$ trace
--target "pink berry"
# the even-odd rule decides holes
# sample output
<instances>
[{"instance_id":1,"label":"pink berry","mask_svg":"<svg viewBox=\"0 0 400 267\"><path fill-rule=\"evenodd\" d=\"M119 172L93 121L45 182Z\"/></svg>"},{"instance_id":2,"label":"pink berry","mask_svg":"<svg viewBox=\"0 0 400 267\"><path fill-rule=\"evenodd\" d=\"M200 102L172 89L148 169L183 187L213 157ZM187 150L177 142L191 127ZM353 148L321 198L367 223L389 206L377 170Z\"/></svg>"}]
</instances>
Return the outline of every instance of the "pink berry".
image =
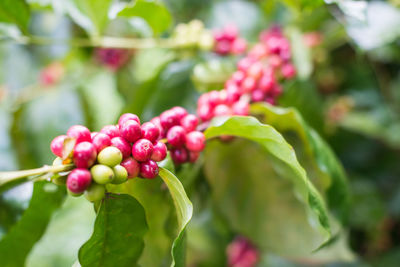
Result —
<instances>
[{"instance_id":1,"label":"pink berry","mask_svg":"<svg viewBox=\"0 0 400 267\"><path fill-rule=\"evenodd\" d=\"M234 115L247 116L249 113L249 104L247 102L243 101L239 101L232 106L232 110Z\"/></svg>"},{"instance_id":2,"label":"pink berry","mask_svg":"<svg viewBox=\"0 0 400 267\"><path fill-rule=\"evenodd\" d=\"M223 30L225 40L234 41L237 37L239 33L237 27L235 25L229 24L230 25L226 25Z\"/></svg>"},{"instance_id":3,"label":"pink berry","mask_svg":"<svg viewBox=\"0 0 400 267\"><path fill-rule=\"evenodd\" d=\"M189 133L186 135L186 146L188 150L195 152L199 152L203 150L205 146L205 137L203 133L198 131L194 131Z\"/></svg>"},{"instance_id":4,"label":"pink berry","mask_svg":"<svg viewBox=\"0 0 400 267\"><path fill-rule=\"evenodd\" d=\"M119 149L121 152L123 156L123 158L126 158L130 156L131 152L131 145L124 139L120 137L115 137L111 139L111 145Z\"/></svg>"},{"instance_id":5,"label":"pink berry","mask_svg":"<svg viewBox=\"0 0 400 267\"><path fill-rule=\"evenodd\" d=\"M119 127L121 127L125 122L129 120L133 120L137 122L140 126L140 120L138 116L134 114L130 113L126 113L122 115L121 115L118 122Z\"/></svg>"},{"instance_id":6,"label":"pink berry","mask_svg":"<svg viewBox=\"0 0 400 267\"><path fill-rule=\"evenodd\" d=\"M136 141L141 138L142 132L141 127L137 121L133 120L126 120L122 125L121 124L119 129L120 131L120 136L123 138L127 141L132 143Z\"/></svg>"},{"instance_id":7,"label":"pink berry","mask_svg":"<svg viewBox=\"0 0 400 267\"><path fill-rule=\"evenodd\" d=\"M244 72L239 70L233 73L231 78L235 81L237 85L240 85L242 81L243 81L246 76Z\"/></svg>"},{"instance_id":8,"label":"pink berry","mask_svg":"<svg viewBox=\"0 0 400 267\"><path fill-rule=\"evenodd\" d=\"M92 141L93 139L98 133L99 132L91 132L91 137Z\"/></svg>"},{"instance_id":9,"label":"pink berry","mask_svg":"<svg viewBox=\"0 0 400 267\"><path fill-rule=\"evenodd\" d=\"M180 147L184 145L185 141L186 132L182 126L173 126L167 133L167 139L168 143L174 147Z\"/></svg>"},{"instance_id":10,"label":"pink berry","mask_svg":"<svg viewBox=\"0 0 400 267\"><path fill-rule=\"evenodd\" d=\"M213 110L209 107L211 106L205 105L199 105L197 109L197 113L200 118L202 121L206 121L210 120L213 116Z\"/></svg>"},{"instance_id":11,"label":"pink berry","mask_svg":"<svg viewBox=\"0 0 400 267\"><path fill-rule=\"evenodd\" d=\"M167 130L174 126L179 124L179 119L178 114L171 110L168 110L161 113L160 118L160 122L163 129Z\"/></svg>"},{"instance_id":12,"label":"pink berry","mask_svg":"<svg viewBox=\"0 0 400 267\"><path fill-rule=\"evenodd\" d=\"M267 92L271 90L275 85L275 80L273 76L273 75L264 74L260 79L259 82L259 87L263 92Z\"/></svg>"},{"instance_id":13,"label":"pink berry","mask_svg":"<svg viewBox=\"0 0 400 267\"><path fill-rule=\"evenodd\" d=\"M215 43L215 47L214 49L216 53L222 55L226 55L230 52L231 48L231 42L224 40L223 40Z\"/></svg>"},{"instance_id":14,"label":"pink berry","mask_svg":"<svg viewBox=\"0 0 400 267\"><path fill-rule=\"evenodd\" d=\"M239 100L241 96L239 89L237 85L230 85L232 86L228 86L226 90L227 94L227 101L226 99L227 104L232 104Z\"/></svg>"},{"instance_id":15,"label":"pink berry","mask_svg":"<svg viewBox=\"0 0 400 267\"><path fill-rule=\"evenodd\" d=\"M129 157L125 159L119 164L121 165L127 170L128 174L128 178L134 178L138 176L140 172L140 165L134 158L130 157Z\"/></svg>"},{"instance_id":16,"label":"pink berry","mask_svg":"<svg viewBox=\"0 0 400 267\"><path fill-rule=\"evenodd\" d=\"M216 106L214 111L214 115L217 116L227 116L232 114L232 112L229 106L222 104L217 106Z\"/></svg>"},{"instance_id":17,"label":"pink berry","mask_svg":"<svg viewBox=\"0 0 400 267\"><path fill-rule=\"evenodd\" d=\"M157 163L152 160L149 160L140 164L140 173L141 177L149 179L153 179L153 178L157 177L157 176L159 172L159 168L157 164Z\"/></svg>"},{"instance_id":18,"label":"pink berry","mask_svg":"<svg viewBox=\"0 0 400 267\"><path fill-rule=\"evenodd\" d=\"M244 53L247 48L247 44L246 40L242 38L237 38L239 39L234 40L231 46L231 51L229 51L233 54L239 54Z\"/></svg>"},{"instance_id":19,"label":"pink berry","mask_svg":"<svg viewBox=\"0 0 400 267\"><path fill-rule=\"evenodd\" d=\"M90 172L86 169L81 168L77 168L73 170L72 170L70 174L68 176L66 183L68 190L76 194L78 194L82 193L90 186L91 182L91 176Z\"/></svg>"},{"instance_id":20,"label":"pink berry","mask_svg":"<svg viewBox=\"0 0 400 267\"><path fill-rule=\"evenodd\" d=\"M141 132L142 138L146 139L153 143L156 142L159 137L160 133L160 131L158 127L154 124L150 122L145 122L141 127Z\"/></svg>"},{"instance_id":21,"label":"pink berry","mask_svg":"<svg viewBox=\"0 0 400 267\"><path fill-rule=\"evenodd\" d=\"M91 143L85 141L80 143L75 146L73 154L73 160L75 165L79 168L89 168L95 162L96 158L97 155L95 146Z\"/></svg>"},{"instance_id":22,"label":"pink berry","mask_svg":"<svg viewBox=\"0 0 400 267\"><path fill-rule=\"evenodd\" d=\"M132 155L136 160L140 162L144 162L150 159L154 149L152 142L146 139L140 139L134 143L132 147Z\"/></svg>"},{"instance_id":23,"label":"pink berry","mask_svg":"<svg viewBox=\"0 0 400 267\"><path fill-rule=\"evenodd\" d=\"M219 91L213 90L214 91L210 91L208 94L209 97L208 102L211 107L215 107L216 105L220 104L220 96Z\"/></svg>"},{"instance_id":24,"label":"pink berry","mask_svg":"<svg viewBox=\"0 0 400 267\"><path fill-rule=\"evenodd\" d=\"M176 106L171 109L174 113L175 112L176 115L179 119L180 120L189 113L184 108L179 106Z\"/></svg>"},{"instance_id":25,"label":"pink berry","mask_svg":"<svg viewBox=\"0 0 400 267\"><path fill-rule=\"evenodd\" d=\"M254 62L249 68L247 72L247 75L252 77L257 80L257 79L261 78L260 77L263 73L263 64L260 62Z\"/></svg>"},{"instance_id":26,"label":"pink berry","mask_svg":"<svg viewBox=\"0 0 400 267\"><path fill-rule=\"evenodd\" d=\"M157 142L153 147L153 152L151 156L151 160L158 162L163 160L166 158L167 154L167 149L166 145L162 142Z\"/></svg>"},{"instance_id":27,"label":"pink berry","mask_svg":"<svg viewBox=\"0 0 400 267\"><path fill-rule=\"evenodd\" d=\"M67 136L65 135L62 135L55 137L52 141L50 145L51 150L53 153L55 155L61 158L62 158L63 155L62 154L64 141Z\"/></svg>"},{"instance_id":28,"label":"pink berry","mask_svg":"<svg viewBox=\"0 0 400 267\"><path fill-rule=\"evenodd\" d=\"M189 154L189 162L193 163L196 162L200 155L200 152L196 152L190 151Z\"/></svg>"},{"instance_id":29,"label":"pink berry","mask_svg":"<svg viewBox=\"0 0 400 267\"><path fill-rule=\"evenodd\" d=\"M288 63L284 65L283 64L281 71L284 78L289 79L293 78L296 74L296 70L294 66L292 64Z\"/></svg>"},{"instance_id":30,"label":"pink berry","mask_svg":"<svg viewBox=\"0 0 400 267\"><path fill-rule=\"evenodd\" d=\"M100 132L105 134L109 136L111 139L115 137L119 137L120 135L120 133L118 127L115 125L107 125L102 128Z\"/></svg>"},{"instance_id":31,"label":"pink berry","mask_svg":"<svg viewBox=\"0 0 400 267\"><path fill-rule=\"evenodd\" d=\"M254 60L250 58L246 57L240 60L239 61L237 65L237 66L240 71L247 72L247 71L249 68L254 62Z\"/></svg>"},{"instance_id":32,"label":"pink berry","mask_svg":"<svg viewBox=\"0 0 400 267\"><path fill-rule=\"evenodd\" d=\"M171 150L170 154L173 161L177 164L182 164L186 162L187 162L188 158L188 153L186 149L184 148L179 148Z\"/></svg>"},{"instance_id":33,"label":"pink berry","mask_svg":"<svg viewBox=\"0 0 400 267\"><path fill-rule=\"evenodd\" d=\"M191 114L189 114L187 115L181 119L180 123L182 127L183 127L186 132L190 132L195 130L198 124L198 119L195 115Z\"/></svg>"},{"instance_id":34,"label":"pink berry","mask_svg":"<svg viewBox=\"0 0 400 267\"><path fill-rule=\"evenodd\" d=\"M251 98L253 102L259 102L263 101L265 97L265 93L259 89L257 89L253 91L251 95Z\"/></svg>"},{"instance_id":35,"label":"pink berry","mask_svg":"<svg viewBox=\"0 0 400 267\"><path fill-rule=\"evenodd\" d=\"M248 76L243 81L241 85L241 89L243 93L249 93L255 89L256 85L256 79L254 77Z\"/></svg>"},{"instance_id":36,"label":"pink berry","mask_svg":"<svg viewBox=\"0 0 400 267\"><path fill-rule=\"evenodd\" d=\"M107 135L103 133L97 133L92 139L92 143L95 147L98 154L102 149L111 145L111 138Z\"/></svg>"},{"instance_id":37,"label":"pink berry","mask_svg":"<svg viewBox=\"0 0 400 267\"><path fill-rule=\"evenodd\" d=\"M67 132L67 136L71 137L76 139L76 144L87 141L87 142L91 142L91 134L89 130L89 129L84 126L80 125L74 125L69 128Z\"/></svg>"}]
</instances>

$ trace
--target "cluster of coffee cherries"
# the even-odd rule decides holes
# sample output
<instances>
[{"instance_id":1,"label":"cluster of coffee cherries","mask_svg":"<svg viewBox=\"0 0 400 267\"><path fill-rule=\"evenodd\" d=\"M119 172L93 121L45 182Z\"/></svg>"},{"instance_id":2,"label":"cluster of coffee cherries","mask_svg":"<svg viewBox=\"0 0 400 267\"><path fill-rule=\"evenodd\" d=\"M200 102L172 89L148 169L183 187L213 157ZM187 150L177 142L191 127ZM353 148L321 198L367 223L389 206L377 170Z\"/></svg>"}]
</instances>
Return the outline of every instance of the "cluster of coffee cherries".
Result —
<instances>
[{"instance_id":1,"label":"cluster of coffee cherries","mask_svg":"<svg viewBox=\"0 0 400 267\"><path fill-rule=\"evenodd\" d=\"M199 20L193 20L186 24L181 23L176 26L173 33L171 37L174 43L183 48L187 48L192 47L198 48L202 50L211 50L214 44L213 36L211 31L206 29L203 23Z\"/></svg>"},{"instance_id":2,"label":"cluster of coffee cherries","mask_svg":"<svg viewBox=\"0 0 400 267\"><path fill-rule=\"evenodd\" d=\"M218 29L214 31L214 52L221 55L236 54L241 54L245 52L247 48L247 43L245 39L239 37L239 33L237 27L233 25L227 25L222 29Z\"/></svg>"},{"instance_id":3,"label":"cluster of coffee cherries","mask_svg":"<svg viewBox=\"0 0 400 267\"><path fill-rule=\"evenodd\" d=\"M109 48L99 48L95 50L94 56L96 61L105 66L111 70L115 71L119 69L128 63L131 58L132 54L132 50L125 49Z\"/></svg>"},{"instance_id":4,"label":"cluster of coffee cherries","mask_svg":"<svg viewBox=\"0 0 400 267\"><path fill-rule=\"evenodd\" d=\"M249 115L249 102L266 102L274 105L278 96L282 94L282 88L280 81L293 78L296 74L295 68L291 62L291 55L290 44L288 40L283 34L279 27L273 27L269 30L265 31L260 34L260 42L254 45L246 55L237 62L237 69L225 83L224 89L217 91L211 91L202 95L198 100L197 113L203 123L217 116L238 115Z\"/></svg>"},{"instance_id":5,"label":"cluster of coffee cherries","mask_svg":"<svg viewBox=\"0 0 400 267\"><path fill-rule=\"evenodd\" d=\"M169 149L171 157L175 164L181 164L187 162L195 162L199 156L200 152L205 148L205 135L200 131L196 131L199 121L199 120L195 115L189 114L183 107L175 107L165 111L158 117L153 118L151 122L158 126L161 134L161 138L165 138Z\"/></svg>"}]
</instances>

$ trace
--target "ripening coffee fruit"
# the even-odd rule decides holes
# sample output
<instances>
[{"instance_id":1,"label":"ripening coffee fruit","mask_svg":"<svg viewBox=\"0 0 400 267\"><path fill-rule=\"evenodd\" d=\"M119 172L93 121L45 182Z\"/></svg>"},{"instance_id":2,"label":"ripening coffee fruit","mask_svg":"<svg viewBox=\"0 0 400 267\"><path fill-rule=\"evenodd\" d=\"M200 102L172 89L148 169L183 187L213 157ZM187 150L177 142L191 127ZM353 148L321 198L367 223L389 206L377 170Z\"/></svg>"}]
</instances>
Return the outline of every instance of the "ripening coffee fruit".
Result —
<instances>
[{"instance_id":1,"label":"ripening coffee fruit","mask_svg":"<svg viewBox=\"0 0 400 267\"><path fill-rule=\"evenodd\" d=\"M134 178L138 176L140 172L140 165L134 158L130 157L128 157L122 161L120 165L124 167L127 171L128 175L128 179L130 178Z\"/></svg>"},{"instance_id":2,"label":"ripening coffee fruit","mask_svg":"<svg viewBox=\"0 0 400 267\"><path fill-rule=\"evenodd\" d=\"M109 167L105 165L99 164L95 165L90 169L90 172L94 181L99 184L106 184L112 182L115 176L113 170Z\"/></svg>"},{"instance_id":3,"label":"ripening coffee fruit","mask_svg":"<svg viewBox=\"0 0 400 267\"><path fill-rule=\"evenodd\" d=\"M180 147L184 145L185 143L186 133L183 127L181 126L174 126L168 130L167 135L167 139L168 143L174 147Z\"/></svg>"},{"instance_id":4,"label":"ripening coffee fruit","mask_svg":"<svg viewBox=\"0 0 400 267\"><path fill-rule=\"evenodd\" d=\"M111 145L111 138L107 135L103 133L99 133L92 137L92 143L95 147L98 154L99 153L105 148Z\"/></svg>"},{"instance_id":5,"label":"ripening coffee fruit","mask_svg":"<svg viewBox=\"0 0 400 267\"><path fill-rule=\"evenodd\" d=\"M146 161L150 159L153 152L153 143L146 139L141 139L137 141L136 141L132 147L132 155L137 161L142 162Z\"/></svg>"},{"instance_id":6,"label":"ripening coffee fruit","mask_svg":"<svg viewBox=\"0 0 400 267\"><path fill-rule=\"evenodd\" d=\"M62 157L63 146L65 138L67 138L67 136L65 135L62 135L55 137L52 141L50 146L52 153L58 157Z\"/></svg>"},{"instance_id":7,"label":"ripening coffee fruit","mask_svg":"<svg viewBox=\"0 0 400 267\"><path fill-rule=\"evenodd\" d=\"M121 165L115 165L117 166L113 167L114 175L115 176L112 182L114 184L120 184L126 182L128 178L128 173L126 169Z\"/></svg>"},{"instance_id":8,"label":"ripening coffee fruit","mask_svg":"<svg viewBox=\"0 0 400 267\"><path fill-rule=\"evenodd\" d=\"M154 124L151 122L146 122L141 126L141 130L142 138L147 139L153 143L156 142L160 134L160 132L159 127L158 127Z\"/></svg>"},{"instance_id":9,"label":"ripening coffee fruit","mask_svg":"<svg viewBox=\"0 0 400 267\"><path fill-rule=\"evenodd\" d=\"M112 125L106 125L101 129L100 133L103 133L109 136L111 139L115 137L119 137L120 135L119 129L118 126Z\"/></svg>"},{"instance_id":10,"label":"ripening coffee fruit","mask_svg":"<svg viewBox=\"0 0 400 267\"><path fill-rule=\"evenodd\" d=\"M189 114L187 115L181 119L180 123L183 128L184 128L186 132L190 132L195 130L198 124L198 119L195 115L191 114Z\"/></svg>"},{"instance_id":11,"label":"ripening coffee fruit","mask_svg":"<svg viewBox=\"0 0 400 267\"><path fill-rule=\"evenodd\" d=\"M111 139L111 145L117 148L121 151L123 158L129 157L131 153L131 147L130 143L129 143L124 139L120 137L115 137Z\"/></svg>"},{"instance_id":12,"label":"ripening coffee fruit","mask_svg":"<svg viewBox=\"0 0 400 267\"><path fill-rule=\"evenodd\" d=\"M140 120L138 116L134 114L130 113L126 113L122 115L121 115L118 122L119 127L120 127L127 121L131 120L136 121L140 126Z\"/></svg>"},{"instance_id":13,"label":"ripening coffee fruit","mask_svg":"<svg viewBox=\"0 0 400 267\"><path fill-rule=\"evenodd\" d=\"M153 152L151 156L151 160L158 162L163 160L166 158L167 154L167 149L166 145L162 142L158 141L153 147Z\"/></svg>"},{"instance_id":14,"label":"ripening coffee fruit","mask_svg":"<svg viewBox=\"0 0 400 267\"><path fill-rule=\"evenodd\" d=\"M127 120L129 121L125 121L120 127L120 133L121 137L125 139L127 141L132 143L136 141L141 138L142 132L141 127L137 121L133 120Z\"/></svg>"},{"instance_id":15,"label":"ripening coffee fruit","mask_svg":"<svg viewBox=\"0 0 400 267\"><path fill-rule=\"evenodd\" d=\"M92 143L88 142L85 141L77 144L74 149L73 156L73 161L75 165L79 168L88 168L93 165L96 159L97 153L96 154L96 149Z\"/></svg>"},{"instance_id":16,"label":"ripening coffee fruit","mask_svg":"<svg viewBox=\"0 0 400 267\"><path fill-rule=\"evenodd\" d=\"M89 129L84 126L80 125L75 125L73 126L72 126L68 129L67 134L68 137L71 137L76 139L76 144L83 142L91 142L91 134L89 130Z\"/></svg>"},{"instance_id":17,"label":"ripening coffee fruit","mask_svg":"<svg viewBox=\"0 0 400 267\"><path fill-rule=\"evenodd\" d=\"M73 170L72 170L68 176L66 184L67 187L70 192L76 194L80 194L84 192L89 186L90 185L92 180L91 173L86 169L81 168L77 168Z\"/></svg>"},{"instance_id":18,"label":"ripening coffee fruit","mask_svg":"<svg viewBox=\"0 0 400 267\"><path fill-rule=\"evenodd\" d=\"M123 157L121 152L118 148L111 146L104 148L98 155L97 159L100 164L106 165L110 167L113 167L121 163Z\"/></svg>"},{"instance_id":19,"label":"ripening coffee fruit","mask_svg":"<svg viewBox=\"0 0 400 267\"><path fill-rule=\"evenodd\" d=\"M178 148L171 150L170 154L173 161L177 164L182 164L186 162L187 162L188 158L188 153L186 149L184 148Z\"/></svg>"},{"instance_id":20,"label":"ripening coffee fruit","mask_svg":"<svg viewBox=\"0 0 400 267\"><path fill-rule=\"evenodd\" d=\"M159 170L157 163L152 160L149 160L140 164L140 176L144 178L151 179L155 178L158 174Z\"/></svg>"},{"instance_id":21,"label":"ripening coffee fruit","mask_svg":"<svg viewBox=\"0 0 400 267\"><path fill-rule=\"evenodd\" d=\"M191 151L195 152L199 152L203 150L205 146L205 137L203 133L198 131L193 131L186 135L186 147Z\"/></svg>"},{"instance_id":22,"label":"ripening coffee fruit","mask_svg":"<svg viewBox=\"0 0 400 267\"><path fill-rule=\"evenodd\" d=\"M104 185L96 184L97 183L92 183L89 187L84 193L85 198L89 201L91 202L95 202L100 200L104 198L106 190Z\"/></svg>"}]
</instances>

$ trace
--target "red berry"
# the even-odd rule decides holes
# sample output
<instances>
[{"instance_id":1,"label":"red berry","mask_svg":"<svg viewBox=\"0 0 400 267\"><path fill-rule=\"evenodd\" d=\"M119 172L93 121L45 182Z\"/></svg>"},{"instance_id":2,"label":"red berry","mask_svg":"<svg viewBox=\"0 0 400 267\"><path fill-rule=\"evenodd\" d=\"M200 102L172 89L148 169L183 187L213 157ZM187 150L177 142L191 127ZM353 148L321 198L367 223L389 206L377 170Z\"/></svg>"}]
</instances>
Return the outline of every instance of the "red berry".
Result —
<instances>
[{"instance_id":1,"label":"red berry","mask_svg":"<svg viewBox=\"0 0 400 267\"><path fill-rule=\"evenodd\" d=\"M191 114L189 114L187 115L181 119L180 123L183 128L184 128L186 132L190 132L195 130L198 124L198 119L195 115Z\"/></svg>"},{"instance_id":2,"label":"red berry","mask_svg":"<svg viewBox=\"0 0 400 267\"><path fill-rule=\"evenodd\" d=\"M153 147L153 152L151 156L151 160L158 162L163 160L166 158L167 154L167 149L166 145L162 142L157 142Z\"/></svg>"},{"instance_id":3,"label":"red berry","mask_svg":"<svg viewBox=\"0 0 400 267\"><path fill-rule=\"evenodd\" d=\"M149 160L140 164L140 173L141 177L149 179L153 179L153 178L157 177L159 170L157 163L152 160Z\"/></svg>"},{"instance_id":4,"label":"red berry","mask_svg":"<svg viewBox=\"0 0 400 267\"><path fill-rule=\"evenodd\" d=\"M146 139L140 139L134 143L132 147L132 155L136 160L140 162L144 162L150 159L154 149L152 142Z\"/></svg>"},{"instance_id":5,"label":"red berry","mask_svg":"<svg viewBox=\"0 0 400 267\"><path fill-rule=\"evenodd\" d=\"M189 154L189 162L193 163L196 162L200 155L200 152L196 152L190 151Z\"/></svg>"},{"instance_id":6,"label":"red berry","mask_svg":"<svg viewBox=\"0 0 400 267\"><path fill-rule=\"evenodd\" d=\"M259 102L263 101L265 97L265 93L259 89L257 89L253 91L251 95L251 98L253 102Z\"/></svg>"},{"instance_id":7,"label":"red berry","mask_svg":"<svg viewBox=\"0 0 400 267\"><path fill-rule=\"evenodd\" d=\"M229 41L223 40L215 43L215 47L214 49L216 53L222 55L226 55L230 52L231 48L231 42Z\"/></svg>"},{"instance_id":8,"label":"red berry","mask_svg":"<svg viewBox=\"0 0 400 267\"><path fill-rule=\"evenodd\" d=\"M107 135L103 133L97 133L92 139L92 143L95 147L98 154L102 149L111 145L111 138Z\"/></svg>"},{"instance_id":9,"label":"red berry","mask_svg":"<svg viewBox=\"0 0 400 267\"><path fill-rule=\"evenodd\" d=\"M186 149L184 148L179 148L171 150L170 154L173 161L177 164L181 164L187 162L188 158L188 153Z\"/></svg>"},{"instance_id":10,"label":"red berry","mask_svg":"<svg viewBox=\"0 0 400 267\"><path fill-rule=\"evenodd\" d=\"M98 132L91 132L91 140L92 138L92 141L95 136L96 134L97 136Z\"/></svg>"},{"instance_id":11,"label":"red berry","mask_svg":"<svg viewBox=\"0 0 400 267\"><path fill-rule=\"evenodd\" d=\"M240 60L239 61L237 65L238 69L244 72L248 72L247 71L249 68L254 62L254 60L250 58L246 57Z\"/></svg>"},{"instance_id":12,"label":"red berry","mask_svg":"<svg viewBox=\"0 0 400 267\"><path fill-rule=\"evenodd\" d=\"M119 137L120 135L119 128L115 125L107 125L102 128L100 132L105 134L109 136L111 139L115 137Z\"/></svg>"},{"instance_id":13,"label":"red berry","mask_svg":"<svg viewBox=\"0 0 400 267\"><path fill-rule=\"evenodd\" d=\"M55 155L61 158L62 158L62 154L64 141L67 136L65 135L61 135L56 137L55 137L52 141L50 145L51 150L53 153Z\"/></svg>"},{"instance_id":14,"label":"red berry","mask_svg":"<svg viewBox=\"0 0 400 267\"><path fill-rule=\"evenodd\" d=\"M237 37L239 33L237 27L235 25L229 24L231 25L226 25L223 30L225 40L234 41Z\"/></svg>"},{"instance_id":15,"label":"red berry","mask_svg":"<svg viewBox=\"0 0 400 267\"><path fill-rule=\"evenodd\" d=\"M121 152L123 156L123 158L126 158L130 156L131 150L131 145L124 139L120 137L115 137L111 139L111 145L119 149Z\"/></svg>"},{"instance_id":16,"label":"red berry","mask_svg":"<svg viewBox=\"0 0 400 267\"><path fill-rule=\"evenodd\" d=\"M260 89L264 92L268 92L269 91L273 88L275 84L275 80L272 73L271 75L268 74L264 74L260 79L258 84Z\"/></svg>"},{"instance_id":17,"label":"red berry","mask_svg":"<svg viewBox=\"0 0 400 267\"><path fill-rule=\"evenodd\" d=\"M95 146L91 143L85 141L80 143L75 146L73 154L73 160L75 165L79 168L89 168L95 162L96 158L97 155Z\"/></svg>"},{"instance_id":18,"label":"red berry","mask_svg":"<svg viewBox=\"0 0 400 267\"><path fill-rule=\"evenodd\" d=\"M137 121L133 120L126 120L122 125L121 124L119 129L120 131L120 136L123 138L127 141L132 143L136 141L141 138L142 132L141 127Z\"/></svg>"},{"instance_id":19,"label":"red berry","mask_svg":"<svg viewBox=\"0 0 400 267\"><path fill-rule=\"evenodd\" d=\"M227 104L232 104L239 100L241 96L238 86L234 85L230 85L232 86L227 87L226 91L227 93L227 101L226 99Z\"/></svg>"},{"instance_id":20,"label":"red berry","mask_svg":"<svg viewBox=\"0 0 400 267\"><path fill-rule=\"evenodd\" d=\"M217 106L216 106L214 110L214 116L224 116L231 115L232 113L232 112L229 106L222 104Z\"/></svg>"},{"instance_id":21,"label":"red berry","mask_svg":"<svg viewBox=\"0 0 400 267\"><path fill-rule=\"evenodd\" d=\"M145 122L141 127L141 132L142 138L147 139L153 143L156 142L159 137L160 133L160 131L158 127L154 124L150 122Z\"/></svg>"},{"instance_id":22,"label":"red berry","mask_svg":"<svg viewBox=\"0 0 400 267\"><path fill-rule=\"evenodd\" d=\"M189 133L186 135L186 146L188 150L195 152L199 152L203 150L205 146L205 137L203 133L198 131L194 131Z\"/></svg>"},{"instance_id":23,"label":"red berry","mask_svg":"<svg viewBox=\"0 0 400 267\"><path fill-rule=\"evenodd\" d=\"M91 142L91 134L89 130L85 126L79 125L74 125L69 128L67 132L67 136L71 137L76 139L76 144L87 141L87 142Z\"/></svg>"},{"instance_id":24,"label":"red berry","mask_svg":"<svg viewBox=\"0 0 400 267\"><path fill-rule=\"evenodd\" d=\"M173 126L167 133L167 139L168 143L174 147L179 147L184 146L186 133L183 127L179 126Z\"/></svg>"},{"instance_id":25,"label":"red berry","mask_svg":"<svg viewBox=\"0 0 400 267\"><path fill-rule=\"evenodd\" d=\"M247 72L247 75L252 77L257 80L257 79L261 78L260 77L263 73L263 64L260 62L254 62L249 68Z\"/></svg>"},{"instance_id":26,"label":"red berry","mask_svg":"<svg viewBox=\"0 0 400 267\"><path fill-rule=\"evenodd\" d=\"M213 116L213 111L210 107L209 105L199 105L197 109L197 113L200 118L202 121L206 121L210 120Z\"/></svg>"},{"instance_id":27,"label":"red berry","mask_svg":"<svg viewBox=\"0 0 400 267\"><path fill-rule=\"evenodd\" d=\"M231 51L229 51L233 54L240 54L244 52L245 52L246 48L247 48L247 44L246 40L242 38L237 38L239 39L234 40L231 46Z\"/></svg>"},{"instance_id":28,"label":"red berry","mask_svg":"<svg viewBox=\"0 0 400 267\"><path fill-rule=\"evenodd\" d=\"M292 64L288 63L284 65L283 65L281 70L282 74L285 79L289 79L293 78L296 74L296 70L294 66Z\"/></svg>"},{"instance_id":29,"label":"red berry","mask_svg":"<svg viewBox=\"0 0 400 267\"><path fill-rule=\"evenodd\" d=\"M178 114L171 110L168 110L161 113L160 118L160 122L162 127L167 130L172 127L179 124L179 119Z\"/></svg>"},{"instance_id":30,"label":"red berry","mask_svg":"<svg viewBox=\"0 0 400 267\"><path fill-rule=\"evenodd\" d=\"M81 168L77 168L73 170L72 170L70 174L68 176L66 183L68 190L72 192L73 193L78 194L82 193L90 186L91 182L91 176L90 172L86 169Z\"/></svg>"},{"instance_id":31,"label":"red berry","mask_svg":"<svg viewBox=\"0 0 400 267\"><path fill-rule=\"evenodd\" d=\"M176 106L171 109L174 113L175 112L176 115L179 119L180 120L189 113L184 108L179 106Z\"/></svg>"},{"instance_id":32,"label":"red berry","mask_svg":"<svg viewBox=\"0 0 400 267\"><path fill-rule=\"evenodd\" d=\"M125 159L119 164L121 165L127 170L128 174L128 178L134 178L138 176L140 172L140 165L134 158L130 157L129 157Z\"/></svg>"},{"instance_id":33,"label":"red berry","mask_svg":"<svg viewBox=\"0 0 400 267\"><path fill-rule=\"evenodd\" d=\"M211 107L215 107L216 105L220 104L220 96L219 91L213 90L208 93L208 102Z\"/></svg>"},{"instance_id":34,"label":"red berry","mask_svg":"<svg viewBox=\"0 0 400 267\"><path fill-rule=\"evenodd\" d=\"M129 120L133 120L137 122L140 126L140 120L138 116L134 114L130 113L126 113L122 115L121 115L118 122L119 127L121 127L125 122Z\"/></svg>"},{"instance_id":35,"label":"red berry","mask_svg":"<svg viewBox=\"0 0 400 267\"><path fill-rule=\"evenodd\" d=\"M244 72L239 70L233 73L231 78L235 81L237 85L240 85L242 81L243 81L246 76Z\"/></svg>"},{"instance_id":36,"label":"red berry","mask_svg":"<svg viewBox=\"0 0 400 267\"><path fill-rule=\"evenodd\" d=\"M250 76L247 76L243 81L241 85L241 89L243 93L249 93L255 89L257 83L255 78Z\"/></svg>"},{"instance_id":37,"label":"red berry","mask_svg":"<svg viewBox=\"0 0 400 267\"><path fill-rule=\"evenodd\" d=\"M232 109L234 115L236 115L247 116L249 113L249 104L247 102L243 101L240 101L233 104Z\"/></svg>"}]
</instances>

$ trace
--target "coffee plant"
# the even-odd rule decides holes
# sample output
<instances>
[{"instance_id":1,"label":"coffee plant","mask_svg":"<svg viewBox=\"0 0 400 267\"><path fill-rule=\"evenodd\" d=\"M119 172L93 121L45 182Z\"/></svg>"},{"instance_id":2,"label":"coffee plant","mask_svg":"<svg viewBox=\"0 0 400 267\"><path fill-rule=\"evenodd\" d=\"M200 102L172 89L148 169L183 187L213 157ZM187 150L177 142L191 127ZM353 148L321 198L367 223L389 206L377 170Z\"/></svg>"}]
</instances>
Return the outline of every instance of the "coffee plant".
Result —
<instances>
[{"instance_id":1,"label":"coffee plant","mask_svg":"<svg viewBox=\"0 0 400 267\"><path fill-rule=\"evenodd\" d=\"M400 10L398 1L309 0L289 1L262 0L258 1L120 0L71 0L65 1L33 0L2 0L0 4L0 61L3 66L0 83L0 266L229 266L233 267L280 266L397 266L400 261L400 168L398 162L400 118L399 65Z\"/></svg>"}]
</instances>

